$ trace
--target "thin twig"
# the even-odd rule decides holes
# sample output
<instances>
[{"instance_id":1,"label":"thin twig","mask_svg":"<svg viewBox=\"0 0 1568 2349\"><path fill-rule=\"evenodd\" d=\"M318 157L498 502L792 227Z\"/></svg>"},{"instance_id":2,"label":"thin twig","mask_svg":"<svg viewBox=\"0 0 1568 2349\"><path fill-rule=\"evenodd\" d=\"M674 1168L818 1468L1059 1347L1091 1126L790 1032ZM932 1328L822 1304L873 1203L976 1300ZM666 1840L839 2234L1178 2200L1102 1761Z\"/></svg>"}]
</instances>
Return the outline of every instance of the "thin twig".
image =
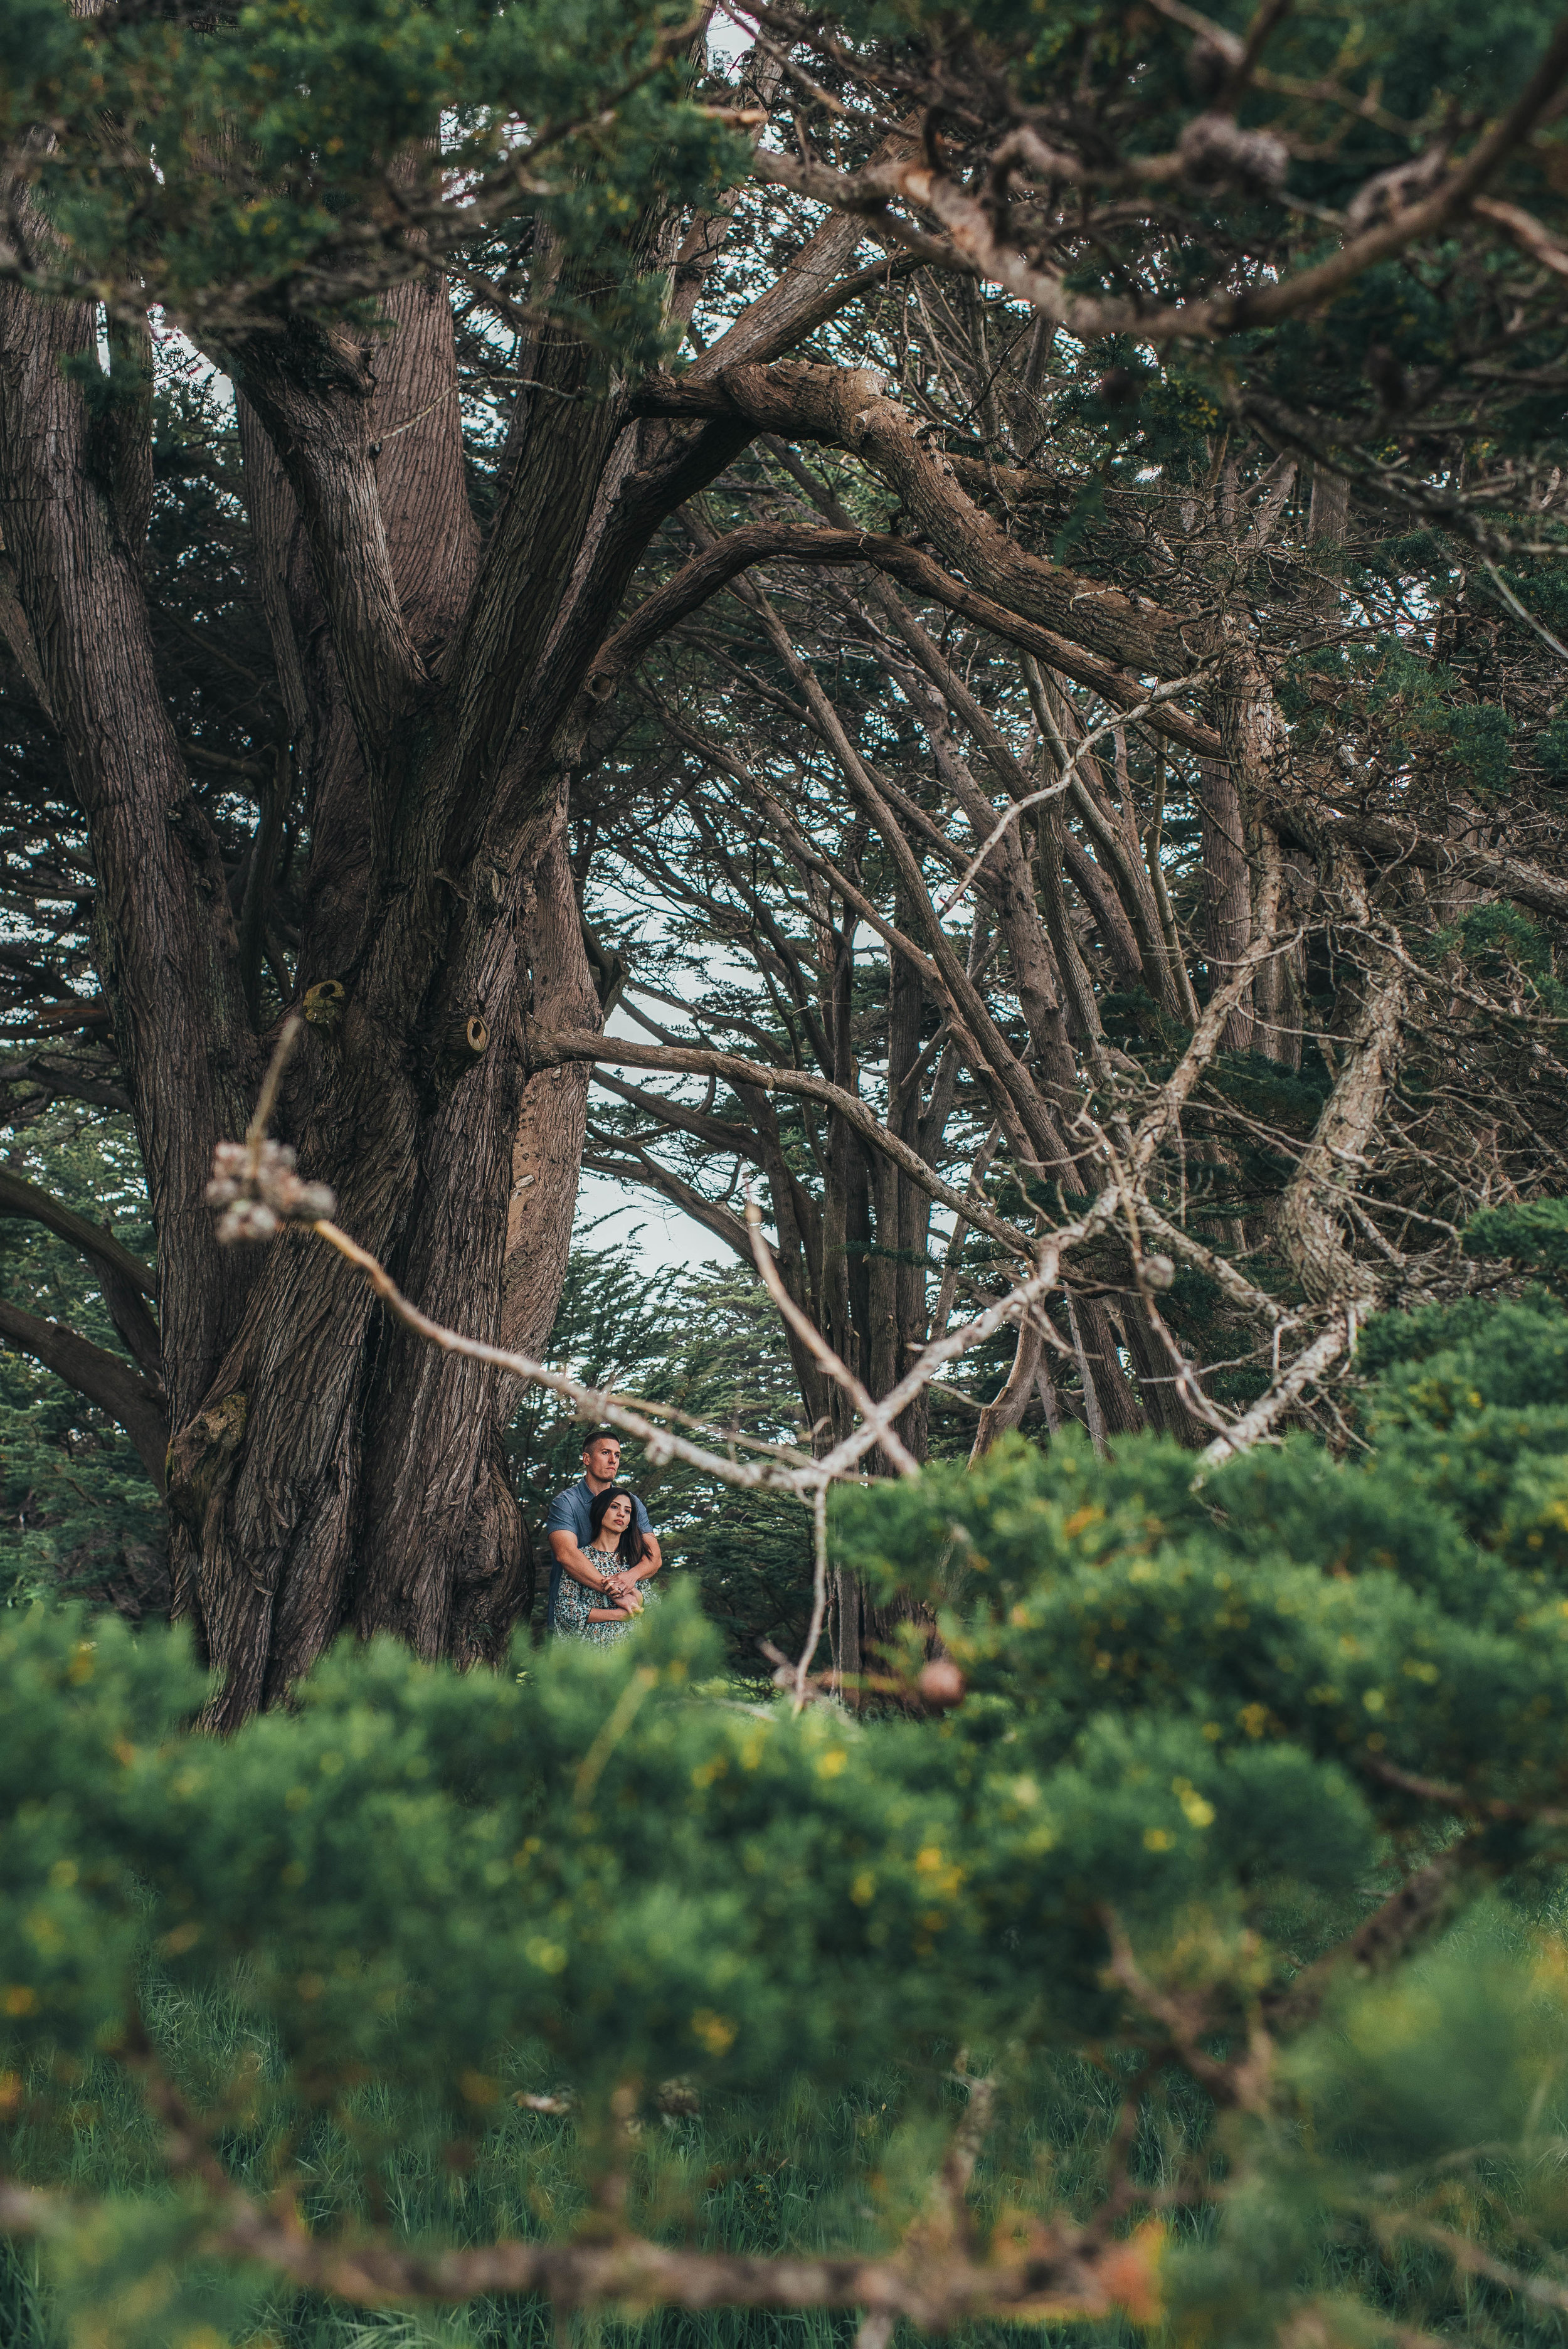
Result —
<instances>
[{"instance_id":1,"label":"thin twig","mask_svg":"<svg viewBox=\"0 0 1568 2349\"><path fill-rule=\"evenodd\" d=\"M792 1709L798 1714L809 1699L808 1676L821 1636L826 1616L828 1564L826 1506L827 1485L822 1483L813 1495L813 1586L812 1607L806 1641L797 1668Z\"/></svg>"},{"instance_id":2,"label":"thin twig","mask_svg":"<svg viewBox=\"0 0 1568 2349\"><path fill-rule=\"evenodd\" d=\"M571 1402L577 1418L607 1423L641 1442L651 1464L660 1467L675 1457L734 1487L783 1489L803 1498L821 1480L820 1469L809 1464L798 1468L769 1459L740 1463L692 1444L604 1391L594 1390L528 1357L461 1335L421 1312L404 1295L378 1260L328 1218L314 1220L311 1228L365 1274L374 1290L404 1326L444 1351L494 1366L526 1382L540 1385Z\"/></svg>"},{"instance_id":3,"label":"thin twig","mask_svg":"<svg viewBox=\"0 0 1568 2349\"><path fill-rule=\"evenodd\" d=\"M968 891L994 849L1023 812L1069 790L1082 759L1100 740L1119 731L1178 696L1208 681L1213 671L1207 667L1159 688L1137 706L1119 711L1115 718L1082 736L1055 783L1011 802L949 896L936 909L937 919L944 919Z\"/></svg>"},{"instance_id":4,"label":"thin twig","mask_svg":"<svg viewBox=\"0 0 1568 2349\"><path fill-rule=\"evenodd\" d=\"M876 1414L879 1407L856 1375L823 1337L817 1327L789 1296L762 1231L761 1212L747 1184L745 1218L756 1268L778 1311L822 1370L847 1392L865 1421ZM918 1478L921 1468L889 1423L879 1434L882 1450L902 1476Z\"/></svg>"},{"instance_id":5,"label":"thin twig","mask_svg":"<svg viewBox=\"0 0 1568 2349\"><path fill-rule=\"evenodd\" d=\"M282 1077L304 1025L300 1012L291 1010L282 1025L244 1139L253 1163L263 1142L266 1139Z\"/></svg>"},{"instance_id":6,"label":"thin twig","mask_svg":"<svg viewBox=\"0 0 1568 2349\"><path fill-rule=\"evenodd\" d=\"M1313 1381L1318 1378L1349 1349L1355 1309L1347 1306L1270 1388L1232 1427L1214 1438L1201 1454L1201 1474L1215 1468L1262 1442Z\"/></svg>"}]
</instances>

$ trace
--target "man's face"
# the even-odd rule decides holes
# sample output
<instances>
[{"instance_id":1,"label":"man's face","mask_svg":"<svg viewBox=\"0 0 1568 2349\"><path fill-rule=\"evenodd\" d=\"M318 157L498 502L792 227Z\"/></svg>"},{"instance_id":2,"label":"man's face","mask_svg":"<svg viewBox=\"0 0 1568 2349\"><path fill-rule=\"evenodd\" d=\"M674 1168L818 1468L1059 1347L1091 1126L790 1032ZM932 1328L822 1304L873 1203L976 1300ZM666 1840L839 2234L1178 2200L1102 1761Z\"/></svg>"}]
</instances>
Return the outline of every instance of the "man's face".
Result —
<instances>
[{"instance_id":1,"label":"man's face","mask_svg":"<svg viewBox=\"0 0 1568 2349\"><path fill-rule=\"evenodd\" d=\"M591 1480L603 1485L614 1483L618 1474L621 1451L619 1442L612 1438L600 1438L583 1451L583 1459L586 1472Z\"/></svg>"}]
</instances>

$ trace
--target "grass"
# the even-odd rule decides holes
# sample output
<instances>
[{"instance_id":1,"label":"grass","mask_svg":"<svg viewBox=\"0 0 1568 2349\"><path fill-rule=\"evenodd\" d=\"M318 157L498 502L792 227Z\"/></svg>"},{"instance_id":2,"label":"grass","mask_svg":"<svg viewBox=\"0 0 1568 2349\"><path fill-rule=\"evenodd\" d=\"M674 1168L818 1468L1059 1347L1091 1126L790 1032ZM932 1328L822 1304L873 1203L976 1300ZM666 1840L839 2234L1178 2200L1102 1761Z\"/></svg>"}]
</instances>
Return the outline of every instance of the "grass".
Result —
<instances>
[{"instance_id":1,"label":"grass","mask_svg":"<svg viewBox=\"0 0 1568 2349\"><path fill-rule=\"evenodd\" d=\"M46 2177L108 2212L60 2254L0 2242L0 2349L851 2349L853 2313L653 2312L639 2319L559 2314L541 2300L497 2297L454 2308L359 2309L293 2290L268 2277L209 2270L187 2250L188 2221L161 2169L158 2131L130 2075L102 2061L41 2097L17 2133L13 2174ZM287 2170L315 2226L378 2225L407 2242L452 2244L569 2232L585 2208L576 2124L502 2104L490 2127L463 2147L446 2141L438 2119L368 2085L340 2113L293 2120L267 2107L265 2088L280 2069L242 1998L178 1996L151 1971L144 1986L147 2020L167 2066L195 2103L229 2115L216 2139L236 2181L263 2196ZM934 2051L930 2072L861 2082L830 2095L789 2083L767 2102L733 2099L698 2113L645 2118L634 2147L628 2218L664 2240L760 2253L890 2244L917 2209L961 2093L943 2077L954 2051ZM1125 2065L1058 2056L1001 2068L1006 2089L974 2189L982 2227L1009 2210L1092 2205L1120 2099ZM1349 2216L1301 2241L1302 2275L1363 2307L1345 2339L1377 2340L1365 2317L1380 2308L1404 2334L1526 2348L1563 2339L1563 2318L1455 2276L1448 2262L1418 2243L1379 2245ZM1253 2234L1227 2251L1215 2243L1212 2213L1172 2212L1172 2233L1192 2249L1218 2253L1214 2307L1182 2336L1250 2344ZM1190 2083L1173 2075L1145 2107L1136 2162L1146 2179L1169 2178L1212 2121ZM1135 2326L1052 2325L1053 2349L1131 2349ZM975 2325L955 2335L954 2349L1022 2349L1041 2340L1038 2327ZM541 2050L514 2049L511 2078L533 2090L552 2085ZM1275 2209L1254 2242L1266 2266L1268 2227L1291 2216ZM915 2334L903 2327L896 2349L914 2349ZM249 2082L247 2112L234 2083Z\"/></svg>"},{"instance_id":2,"label":"grass","mask_svg":"<svg viewBox=\"0 0 1568 2349\"><path fill-rule=\"evenodd\" d=\"M90 2230L64 2255L0 2242L0 2349L848 2349L857 2329L853 2313L654 2312L635 2321L591 2314L562 2319L539 2299L487 2299L455 2309L359 2310L257 2277L236 2280L171 2257L161 2300L133 2279L147 2266L147 2230L179 2224L179 2200L162 2177L159 2134L131 2075L108 2061L92 2064L62 2097L58 2079L16 2133L14 2174L46 2178L76 2197L122 2211L122 2228ZM375 2223L406 2241L446 2245L569 2232L586 2207L574 2121L504 2106L474 2146L446 2143L433 2115L397 2106L372 2085L334 2118L319 2116L295 2136L264 2112L264 2083L278 2068L240 1999L177 1996L150 1973L144 2012L166 2066L198 2106L231 2111L215 2139L236 2182L265 2197L285 2166L302 2184L301 2206L315 2227ZM762 2104L739 2100L677 2118L649 2114L634 2144L628 2209L631 2224L668 2240L758 2253L888 2246L922 2204L934 2158L963 2096L939 2076L945 2052L924 2080L889 2076L827 2097L801 2084ZM1005 2115L975 2183L981 2219L1078 2191L1089 2198L1119 2095L1112 2075L1072 2062L1040 2075L1013 2117ZM552 2085L538 2050L514 2050L512 2077L531 2089ZM969 2344L1037 2342L1035 2328L980 2326L961 2337ZM255 2115L234 2109L233 2083L249 2079ZM1123 2328L1095 2328L1096 2342L1115 2349ZM1158 2165L1170 2156L1151 2132L1145 2154Z\"/></svg>"},{"instance_id":3,"label":"grass","mask_svg":"<svg viewBox=\"0 0 1568 2349\"><path fill-rule=\"evenodd\" d=\"M639 2319L559 2315L541 2300L500 2297L453 2308L364 2310L298 2292L262 2274L236 2277L190 2256L188 2218L162 2170L159 2132L129 2073L103 2059L68 2078L41 2070L9 2158L13 2174L53 2182L104 2212L60 2253L0 2242L0 2349L851 2349L853 2313L655 2311ZM220 2116L214 2137L235 2181L263 2198L289 2176L312 2225L328 2230L374 2225L407 2242L445 2245L568 2234L584 2213L583 2150L575 2121L498 2104L490 2127L457 2145L440 2116L369 2084L335 2114L304 2114L272 2099L282 2066L246 2004L242 1976L228 1995L179 1992L151 1966L142 1981L142 2008L165 2066L198 2108ZM956 2050L930 2049L928 2068L851 2083L833 2093L787 2081L767 2099L731 2098L673 2116L647 2106L630 2164L628 2220L663 2240L760 2253L891 2246L916 2212L963 2095L946 2076ZM1128 2064L1047 2054L997 2064L1004 2089L972 2198L983 2229L1008 2211L1093 2207ZM1320 2289L1386 2312L1404 2330L1518 2348L1563 2339L1563 2318L1454 2273L1447 2261L1416 2241L1379 2243L1348 2210L1330 2224L1313 2211L1289 2260ZM1182 2331L1221 2344L1249 2342L1250 2264L1304 2217L1276 2201L1226 2247L1209 2211L1170 2214L1177 2240L1215 2261L1214 2305L1209 2323ZM1184 2076L1171 2075L1146 2101L1135 2162L1146 2180L1167 2181L1212 2127L1209 2107ZM1507 2257L1511 2212L1528 2226L1532 2188L1490 2161L1471 2178L1468 2224L1488 2240L1490 2199ZM1454 1936L1562 1928L1561 1879ZM1051 2326L1052 2349L1130 2349L1134 2326ZM1022 2349L1041 2338L1036 2327L980 2325L958 2334L954 2349ZM505 2086L538 2091L556 2085L542 2048L513 2048ZM1295 1914L1283 1890L1274 1926L1307 1946L1329 1926L1307 1902Z\"/></svg>"}]
</instances>

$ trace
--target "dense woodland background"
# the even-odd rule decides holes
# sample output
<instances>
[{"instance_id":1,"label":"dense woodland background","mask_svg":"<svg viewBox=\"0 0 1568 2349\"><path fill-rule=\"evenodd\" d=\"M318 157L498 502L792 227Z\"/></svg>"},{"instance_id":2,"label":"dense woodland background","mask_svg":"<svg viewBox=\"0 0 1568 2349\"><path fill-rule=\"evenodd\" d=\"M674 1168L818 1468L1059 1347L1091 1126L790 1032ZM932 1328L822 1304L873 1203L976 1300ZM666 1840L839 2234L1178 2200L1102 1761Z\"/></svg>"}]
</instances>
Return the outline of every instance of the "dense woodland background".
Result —
<instances>
[{"instance_id":1,"label":"dense woodland background","mask_svg":"<svg viewBox=\"0 0 1568 2349\"><path fill-rule=\"evenodd\" d=\"M574 1264L551 1357L758 1433L842 1431L843 1394L793 1341L794 1393L757 1303L739 1205L755 1184L791 1292L874 1395L887 1392L922 1341L1004 1291L1035 1202L1047 1225L1096 1195L1115 1146L1171 1073L1202 1006L1256 944L1276 941L1203 1053L1186 1110L1161 1138L1143 1248L1168 1291L1099 1239L1073 1305L1041 1309L934 1381L899 1423L917 1455L1085 1419L1096 1434L1148 1424L1200 1445L1265 1390L1333 1312L1461 1291L1469 1216L1552 1185L1563 1159L1552 917L1562 909L1556 296L1549 259L1504 225L1415 268L1375 261L1317 322L1287 320L1223 356L1073 332L960 266L938 267L873 208L841 219L829 180L743 191L717 225L686 231L686 357L835 282L830 316L801 324L779 396L813 410L795 444L767 429L654 531L632 597L652 598L624 647L617 641L561 812L594 1022L611 1017L615 1059L600 1059L582 1133L583 1164L696 1216L737 1265L732 1334L712 1348L696 1287L673 1324L627 1266ZM246 961L246 995L262 1037L314 988L320 1020L343 983L300 962L312 906L334 888L246 476L243 407L200 351L153 314L146 429L146 610L164 700ZM92 848L24 645L7 673L7 1164L152 1262L158 1243L137 1174L136 1079L98 984ZM1279 152L1208 160L1162 192L1140 233L1185 238L1188 281L1237 265L1251 239L1267 268L1353 183L1369 222L1403 183L1369 171L1419 116L1422 88L1509 88L1533 36L1528 11L1472 32L1443 10L1401 23L1375 99L1266 75ZM6 1506L28 1571L45 1558L94 1582L157 1583L157 1516L102 1408L119 1392L90 1350L71 1400L12 1352ZM531 238L480 242L453 281L452 380L466 499L480 527L503 480L531 332L509 322L527 291ZM59 1320L139 1375L142 1461L156 1472L170 1426L143 1305L119 1299L13 1187L5 1227L12 1344ZM934 561L917 489L850 451L812 409L810 366L874 369L961 506L978 570L965 596ZM1130 696L1148 698L1089 647L1054 670L1016 637L1030 626L977 602L1006 574L1002 548L1040 565L1004 588L1018 610L1069 569L1071 609L1103 589L1147 656L1179 625L1199 681L1124 726ZM739 98L814 107L819 145L850 167L877 123L875 71L862 87L830 46L832 89L754 50ZM1194 119L1221 33L1140 19L1097 51L1109 123L1116 75L1143 42L1181 44L1171 97ZM508 1471L537 1530L536 1487L556 1471L549 1415L510 1423ZM980 1194L996 1221L954 1236L952 1210L911 1182L879 1135L911 1147L938 1182ZM1325 1225L1311 1205L1324 1171L1348 1195ZM573 1160L550 1161L555 1247ZM1281 157L1297 149L1283 221L1268 209ZM845 559L843 531L876 533L878 562ZM542 1338L555 1309L551 1274L532 1309ZM1009 826L977 874L968 868L1003 817Z\"/></svg>"}]
</instances>

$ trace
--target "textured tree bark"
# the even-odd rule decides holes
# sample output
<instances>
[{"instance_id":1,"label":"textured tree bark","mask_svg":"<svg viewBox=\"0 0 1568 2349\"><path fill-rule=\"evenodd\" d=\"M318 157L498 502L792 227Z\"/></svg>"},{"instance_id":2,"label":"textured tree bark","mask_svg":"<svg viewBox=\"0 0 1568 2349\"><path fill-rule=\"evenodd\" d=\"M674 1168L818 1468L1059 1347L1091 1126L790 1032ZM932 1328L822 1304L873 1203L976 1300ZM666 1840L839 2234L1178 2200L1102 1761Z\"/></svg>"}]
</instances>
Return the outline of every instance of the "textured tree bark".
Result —
<instances>
[{"instance_id":1,"label":"textured tree bark","mask_svg":"<svg viewBox=\"0 0 1568 2349\"><path fill-rule=\"evenodd\" d=\"M869 1259L867 1294L869 1388L874 1398L888 1393L906 1370L911 1355L925 1340L927 1313L925 1271L931 1202L896 1164L880 1155L872 1170L876 1189L875 1250ZM916 1151L921 1147L920 1082L921 1028L926 1007L924 989L904 957L889 956L888 1124L900 1138ZM915 1459L925 1457L928 1432L928 1402L923 1392L896 1422L896 1431ZM902 926L910 910L900 903L897 911Z\"/></svg>"},{"instance_id":2,"label":"textured tree bark","mask_svg":"<svg viewBox=\"0 0 1568 2349\"><path fill-rule=\"evenodd\" d=\"M971 1465L983 1457L1002 1433L1016 1427L1023 1419L1035 1389L1042 1356L1044 1339L1040 1323L1033 1314L1026 1314L1019 1321L1013 1363L1003 1389L982 1411L970 1454Z\"/></svg>"},{"instance_id":3,"label":"textured tree bark","mask_svg":"<svg viewBox=\"0 0 1568 2349\"><path fill-rule=\"evenodd\" d=\"M330 979L334 990L287 1084L279 1123L315 1176L333 1183L350 1225L445 1319L493 1332L500 1247L468 1247L460 1269L421 1254L417 1221L436 1169L460 1186L447 1229L457 1249L471 1239L462 1216L510 1136L475 1133L473 1072L444 1053L441 996L454 983L451 888L402 885L396 808L413 741L438 742L427 678L472 588L479 545L463 481L449 307L440 285L404 287L388 305L387 333L375 341L236 357L259 577L295 740L315 854L296 978L301 996ZM174 1439L172 1491L177 1603L227 1679L211 1717L224 1727L282 1693L349 1619L398 1632L429 1655L459 1645L452 1620L464 1568L496 1546L469 1530L469 1516L490 1533L498 1514L490 1414L418 1349L400 1357L354 1274L295 1237L271 1248L215 1378ZM484 1006L488 1033L505 1017L510 961ZM388 1417L404 1474L388 1479ZM448 1444L430 1431L445 1404ZM511 1579L520 1565L513 1509Z\"/></svg>"},{"instance_id":4,"label":"textured tree bark","mask_svg":"<svg viewBox=\"0 0 1568 2349\"><path fill-rule=\"evenodd\" d=\"M501 1343L510 1349L536 1356L550 1335L565 1271L586 1123L588 1070L557 1065L528 1077L522 1085L512 1143L500 1318ZM563 842L557 829L531 875L531 957L520 988L521 1021L540 1029L600 1026L599 1007L585 956Z\"/></svg>"},{"instance_id":5,"label":"textured tree bark","mask_svg":"<svg viewBox=\"0 0 1568 2349\"><path fill-rule=\"evenodd\" d=\"M1378 1301L1377 1274L1347 1249L1335 1208L1336 1195L1346 1187L1364 1155L1397 1071L1401 1045L1400 1021L1410 983L1402 966L1379 957L1364 993L1347 1055L1281 1204L1278 1225L1309 1299L1317 1307L1346 1306L1365 1311Z\"/></svg>"},{"instance_id":6,"label":"textured tree bark","mask_svg":"<svg viewBox=\"0 0 1568 2349\"><path fill-rule=\"evenodd\" d=\"M1236 643L1224 667L1222 726L1237 810L1243 825L1244 887L1236 882L1234 908L1239 918L1243 898L1251 946L1257 907L1265 896L1277 909L1279 891L1256 886L1271 858L1278 858L1278 841L1261 825L1258 811L1269 803L1283 729L1271 685L1251 644ZM1292 1015L1295 997L1291 972L1283 957L1274 957L1262 963L1250 988L1253 1015L1251 1049L1281 1064L1300 1061L1300 1026Z\"/></svg>"},{"instance_id":7,"label":"textured tree bark","mask_svg":"<svg viewBox=\"0 0 1568 2349\"><path fill-rule=\"evenodd\" d=\"M87 307L43 305L11 285L0 289L0 535L16 565L20 601L77 792L90 829L98 882L98 973L130 1073L136 1123L160 1231L160 1327L166 1381L175 1419L201 1400L222 1351L225 1326L251 1278L251 1268L218 1249L202 1196L212 1137L239 1130L258 1061L241 991L236 937L216 841L192 797L160 694L140 569L140 541L95 468L90 419L79 371L96 354L93 313Z\"/></svg>"},{"instance_id":8,"label":"textured tree bark","mask_svg":"<svg viewBox=\"0 0 1568 2349\"><path fill-rule=\"evenodd\" d=\"M1241 798L1229 761L1217 761L1200 763L1201 834L1206 940L1212 989L1225 986L1252 942L1251 879ZM1244 1053L1253 1049L1254 1024L1251 1004L1243 1000L1228 1015L1221 1048L1226 1053Z\"/></svg>"},{"instance_id":9,"label":"textured tree bark","mask_svg":"<svg viewBox=\"0 0 1568 2349\"><path fill-rule=\"evenodd\" d=\"M337 1193L344 1220L433 1315L476 1334L538 1349L553 1319L574 1206L587 1079L581 1066L530 1071L528 1026L594 1027L598 1016L562 836L582 681L653 530L746 441L744 424L627 425L623 399L597 396L589 343L565 327L542 330L506 460L510 489L482 550L465 488L449 301L436 278L397 289L377 332L295 325L221 354L237 386L258 582L277 664L312 863L294 984L312 1024L287 1077L274 1128ZM263 1250L218 1248L203 1195L213 1142L242 1132L268 1045L253 1020L265 918L267 826L259 827L242 957L216 845L192 798L160 696L140 567L150 471L144 337L116 334L114 400L90 410L79 380L96 348L91 310L40 305L10 286L0 296L0 529L17 582L6 619L57 718L88 826L99 884L100 979L126 1053L160 1247L160 1332L129 1288L119 1318L160 1351L168 1395L67 1333L29 1325L26 1339L127 1423L160 1480L168 1444L177 1607L225 1678L210 1716L222 1728L279 1697L341 1629L391 1630L426 1654L493 1655L527 1596L529 1562L499 1443L507 1401L492 1373L436 1354L385 1325L356 1276L294 1232Z\"/></svg>"},{"instance_id":10,"label":"textured tree bark","mask_svg":"<svg viewBox=\"0 0 1568 2349\"><path fill-rule=\"evenodd\" d=\"M1324 617L1332 617L1338 608L1341 591L1337 574L1347 528L1349 507L1349 483L1346 477L1318 464L1314 469L1308 519L1308 537L1320 547L1322 569L1315 584L1315 602Z\"/></svg>"}]
</instances>

